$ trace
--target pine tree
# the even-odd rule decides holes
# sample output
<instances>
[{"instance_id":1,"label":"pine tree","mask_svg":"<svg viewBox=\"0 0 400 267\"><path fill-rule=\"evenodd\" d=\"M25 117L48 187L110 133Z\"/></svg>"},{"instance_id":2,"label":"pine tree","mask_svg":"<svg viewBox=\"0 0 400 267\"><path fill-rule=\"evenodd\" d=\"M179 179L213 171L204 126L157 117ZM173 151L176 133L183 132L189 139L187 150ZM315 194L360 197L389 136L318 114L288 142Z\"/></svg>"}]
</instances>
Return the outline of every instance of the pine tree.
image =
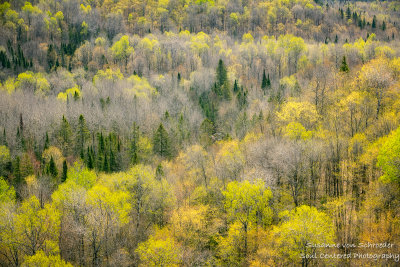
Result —
<instances>
[{"instance_id":1,"label":"pine tree","mask_svg":"<svg viewBox=\"0 0 400 267\"><path fill-rule=\"evenodd\" d=\"M220 87L228 80L227 75L227 71L223 61L220 59L218 63L217 70L216 69L217 82L217 86L221 86Z\"/></svg>"},{"instance_id":2,"label":"pine tree","mask_svg":"<svg viewBox=\"0 0 400 267\"><path fill-rule=\"evenodd\" d=\"M220 59L216 70L216 83L214 86L214 90L213 90L219 97L223 97L226 100L230 100L232 96L231 93L231 89L229 85L227 73L227 70L225 66L223 61Z\"/></svg>"},{"instance_id":3,"label":"pine tree","mask_svg":"<svg viewBox=\"0 0 400 267\"><path fill-rule=\"evenodd\" d=\"M139 126L137 126L136 122L134 122L132 128L132 136L130 148L131 163L135 165L136 164L139 162L138 155L138 150L139 134Z\"/></svg>"},{"instance_id":4,"label":"pine tree","mask_svg":"<svg viewBox=\"0 0 400 267\"><path fill-rule=\"evenodd\" d=\"M267 78L265 73L265 69L263 72L262 82L261 85L262 90L263 88L264 94L267 86Z\"/></svg>"},{"instance_id":5,"label":"pine tree","mask_svg":"<svg viewBox=\"0 0 400 267\"><path fill-rule=\"evenodd\" d=\"M47 171L47 175L48 174L55 178L56 177L58 176L58 171L56 165L52 156L51 156Z\"/></svg>"},{"instance_id":6,"label":"pine tree","mask_svg":"<svg viewBox=\"0 0 400 267\"><path fill-rule=\"evenodd\" d=\"M17 130L16 139L16 149L20 151L21 152L25 151L25 141L23 136L21 132L22 132L18 126Z\"/></svg>"},{"instance_id":7,"label":"pine tree","mask_svg":"<svg viewBox=\"0 0 400 267\"><path fill-rule=\"evenodd\" d=\"M61 182L65 182L67 178L67 176L68 168L67 163L65 159L63 162L63 167L61 179Z\"/></svg>"},{"instance_id":8,"label":"pine tree","mask_svg":"<svg viewBox=\"0 0 400 267\"><path fill-rule=\"evenodd\" d=\"M23 120L22 113L20 114L20 118L19 127L17 128L16 141L17 145L17 149L22 152L23 151L25 151L26 146L25 148L24 130L24 125Z\"/></svg>"},{"instance_id":9,"label":"pine tree","mask_svg":"<svg viewBox=\"0 0 400 267\"><path fill-rule=\"evenodd\" d=\"M351 11L348 5L346 12L346 18L349 19L351 18Z\"/></svg>"},{"instance_id":10,"label":"pine tree","mask_svg":"<svg viewBox=\"0 0 400 267\"><path fill-rule=\"evenodd\" d=\"M115 158L114 152L110 149L110 164L109 162L110 167L110 171L113 172L117 171L119 169L118 166L118 165Z\"/></svg>"},{"instance_id":11,"label":"pine tree","mask_svg":"<svg viewBox=\"0 0 400 267\"><path fill-rule=\"evenodd\" d=\"M154 146L153 148L155 153L156 153L163 157L170 157L171 155L171 151L170 142L168 134L161 123L155 133L153 139Z\"/></svg>"},{"instance_id":12,"label":"pine tree","mask_svg":"<svg viewBox=\"0 0 400 267\"><path fill-rule=\"evenodd\" d=\"M19 189L21 185L23 182L21 170L21 165L20 158L21 157L17 156L16 157L13 168L13 172L15 179L13 179L14 187L17 189ZM19 193L17 196L20 197ZM16 191L18 192L18 190Z\"/></svg>"},{"instance_id":13,"label":"pine tree","mask_svg":"<svg viewBox=\"0 0 400 267\"><path fill-rule=\"evenodd\" d=\"M267 76L266 87L267 89L271 88L271 82L269 72Z\"/></svg>"},{"instance_id":14,"label":"pine tree","mask_svg":"<svg viewBox=\"0 0 400 267\"><path fill-rule=\"evenodd\" d=\"M89 138L90 134L86 124L84 116L82 114L79 116L77 129L76 136L76 145L75 154L78 155L78 154L83 155L85 143L88 138Z\"/></svg>"},{"instance_id":15,"label":"pine tree","mask_svg":"<svg viewBox=\"0 0 400 267\"><path fill-rule=\"evenodd\" d=\"M64 115L63 115L59 133L59 140L62 148L65 155L68 155L70 151L71 147L70 148L72 141L72 131L69 123L65 117Z\"/></svg>"},{"instance_id":16,"label":"pine tree","mask_svg":"<svg viewBox=\"0 0 400 267\"><path fill-rule=\"evenodd\" d=\"M386 29L386 24L384 20L382 23L382 31L385 31Z\"/></svg>"},{"instance_id":17,"label":"pine tree","mask_svg":"<svg viewBox=\"0 0 400 267\"><path fill-rule=\"evenodd\" d=\"M93 150L88 147L87 152L87 165L89 169L93 169L94 167L94 159Z\"/></svg>"},{"instance_id":18,"label":"pine tree","mask_svg":"<svg viewBox=\"0 0 400 267\"><path fill-rule=\"evenodd\" d=\"M239 87L236 79L235 78L233 90L235 94L236 93L239 91Z\"/></svg>"},{"instance_id":19,"label":"pine tree","mask_svg":"<svg viewBox=\"0 0 400 267\"><path fill-rule=\"evenodd\" d=\"M161 164L160 162L157 166L156 171L156 179L160 181L164 175L164 172Z\"/></svg>"},{"instance_id":20,"label":"pine tree","mask_svg":"<svg viewBox=\"0 0 400 267\"><path fill-rule=\"evenodd\" d=\"M334 43L338 43L338 34L337 36L336 34Z\"/></svg>"},{"instance_id":21,"label":"pine tree","mask_svg":"<svg viewBox=\"0 0 400 267\"><path fill-rule=\"evenodd\" d=\"M45 137L44 150L45 150L49 148L49 137L47 131Z\"/></svg>"},{"instance_id":22,"label":"pine tree","mask_svg":"<svg viewBox=\"0 0 400 267\"><path fill-rule=\"evenodd\" d=\"M372 23L372 28L376 28L377 21L376 20L376 16L374 15Z\"/></svg>"},{"instance_id":23,"label":"pine tree","mask_svg":"<svg viewBox=\"0 0 400 267\"><path fill-rule=\"evenodd\" d=\"M7 146L8 146L6 134L6 131L4 127L3 132L3 136L1 142L2 145Z\"/></svg>"},{"instance_id":24,"label":"pine tree","mask_svg":"<svg viewBox=\"0 0 400 267\"><path fill-rule=\"evenodd\" d=\"M239 108L240 109L244 108L247 104L247 97L248 91L243 89L243 85L237 95L237 101Z\"/></svg>"},{"instance_id":25,"label":"pine tree","mask_svg":"<svg viewBox=\"0 0 400 267\"><path fill-rule=\"evenodd\" d=\"M107 174L110 170L110 167L107 154L104 154L104 159L102 171L106 172Z\"/></svg>"},{"instance_id":26,"label":"pine tree","mask_svg":"<svg viewBox=\"0 0 400 267\"><path fill-rule=\"evenodd\" d=\"M99 149L98 153L100 154L104 153L105 148L105 144L104 139L102 133L102 131L99 136L98 134L98 151Z\"/></svg>"},{"instance_id":27,"label":"pine tree","mask_svg":"<svg viewBox=\"0 0 400 267\"><path fill-rule=\"evenodd\" d=\"M342 72L347 72L345 73L349 72L349 68L346 61L346 57L344 55L343 58L340 68L341 73Z\"/></svg>"}]
</instances>

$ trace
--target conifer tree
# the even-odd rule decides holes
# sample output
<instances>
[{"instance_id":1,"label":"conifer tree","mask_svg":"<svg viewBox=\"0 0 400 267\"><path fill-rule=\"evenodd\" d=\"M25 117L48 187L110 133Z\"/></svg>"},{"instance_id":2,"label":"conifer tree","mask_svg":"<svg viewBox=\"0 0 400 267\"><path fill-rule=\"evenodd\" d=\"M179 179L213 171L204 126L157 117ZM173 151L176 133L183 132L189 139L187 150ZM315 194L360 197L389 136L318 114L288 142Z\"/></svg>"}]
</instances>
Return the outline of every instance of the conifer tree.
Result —
<instances>
[{"instance_id":1,"label":"conifer tree","mask_svg":"<svg viewBox=\"0 0 400 267\"><path fill-rule=\"evenodd\" d=\"M263 88L264 94L267 86L267 78L265 73L265 69L263 72L262 82L261 85L262 90Z\"/></svg>"},{"instance_id":2,"label":"conifer tree","mask_svg":"<svg viewBox=\"0 0 400 267\"><path fill-rule=\"evenodd\" d=\"M2 145L7 146L8 146L6 134L6 131L4 127L3 132L3 136L1 142Z\"/></svg>"},{"instance_id":3,"label":"conifer tree","mask_svg":"<svg viewBox=\"0 0 400 267\"><path fill-rule=\"evenodd\" d=\"M132 128L132 136L130 150L131 162L132 164L136 164L139 162L138 155L138 151L139 133L139 126L137 126L136 122L134 122Z\"/></svg>"},{"instance_id":4,"label":"conifer tree","mask_svg":"<svg viewBox=\"0 0 400 267\"><path fill-rule=\"evenodd\" d=\"M346 61L346 57L344 55L342 61L340 68L341 73L342 72L347 72L345 73L349 72L349 68Z\"/></svg>"},{"instance_id":5,"label":"conifer tree","mask_svg":"<svg viewBox=\"0 0 400 267\"><path fill-rule=\"evenodd\" d=\"M88 138L89 138L90 134L88 129L86 123L84 116L82 114L79 116L77 129L76 136L76 149L75 154L78 155L78 154L83 155L85 143Z\"/></svg>"},{"instance_id":6,"label":"conifer tree","mask_svg":"<svg viewBox=\"0 0 400 267\"><path fill-rule=\"evenodd\" d=\"M72 132L71 127L64 115L63 115L59 133L59 138L60 144L62 148L65 155L69 154L71 148L72 136Z\"/></svg>"},{"instance_id":7,"label":"conifer tree","mask_svg":"<svg viewBox=\"0 0 400 267\"><path fill-rule=\"evenodd\" d=\"M49 148L49 138L48 133L47 131L45 137L44 150L45 150Z\"/></svg>"},{"instance_id":8,"label":"conifer tree","mask_svg":"<svg viewBox=\"0 0 400 267\"><path fill-rule=\"evenodd\" d=\"M54 160L53 156L51 156L47 171L47 175L48 174L55 178L56 177L58 176L58 171L55 163Z\"/></svg>"},{"instance_id":9,"label":"conifer tree","mask_svg":"<svg viewBox=\"0 0 400 267\"><path fill-rule=\"evenodd\" d=\"M155 153L156 153L163 157L170 157L171 155L171 146L168 134L164 128L163 124L161 123L155 133L153 139L154 146L153 148Z\"/></svg>"},{"instance_id":10,"label":"conifer tree","mask_svg":"<svg viewBox=\"0 0 400 267\"><path fill-rule=\"evenodd\" d=\"M216 69L217 82L217 86L221 86L220 87L228 80L227 75L227 71L223 61L220 59L218 63L217 70Z\"/></svg>"},{"instance_id":11,"label":"conifer tree","mask_svg":"<svg viewBox=\"0 0 400 267\"><path fill-rule=\"evenodd\" d=\"M233 90L235 94L236 93L239 91L239 87L236 79L235 78Z\"/></svg>"},{"instance_id":12,"label":"conifer tree","mask_svg":"<svg viewBox=\"0 0 400 267\"><path fill-rule=\"evenodd\" d=\"M67 178L67 176L68 168L67 163L65 159L63 162L63 167L61 179L61 182L65 182Z\"/></svg>"},{"instance_id":13,"label":"conifer tree","mask_svg":"<svg viewBox=\"0 0 400 267\"><path fill-rule=\"evenodd\" d=\"M376 28L377 21L376 20L376 16L374 15L371 27L374 28Z\"/></svg>"}]
</instances>

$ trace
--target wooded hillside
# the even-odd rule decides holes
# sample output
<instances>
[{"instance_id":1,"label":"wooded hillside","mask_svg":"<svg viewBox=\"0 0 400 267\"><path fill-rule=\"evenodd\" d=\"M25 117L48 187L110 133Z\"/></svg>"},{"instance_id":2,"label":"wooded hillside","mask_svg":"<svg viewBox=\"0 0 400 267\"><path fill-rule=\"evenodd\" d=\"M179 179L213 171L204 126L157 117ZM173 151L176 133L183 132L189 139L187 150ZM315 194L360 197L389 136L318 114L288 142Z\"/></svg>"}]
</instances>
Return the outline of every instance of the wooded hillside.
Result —
<instances>
[{"instance_id":1,"label":"wooded hillside","mask_svg":"<svg viewBox=\"0 0 400 267\"><path fill-rule=\"evenodd\" d=\"M12 0L0 5L0 266L275 266L397 266L395 258L382 259L364 258L356 254L400 255L400 1L248 0L38 0L29 2ZM387 242L395 245L378 248L367 245ZM340 244L339 247L319 247L324 244ZM351 253L348 259L333 257Z\"/></svg>"}]
</instances>

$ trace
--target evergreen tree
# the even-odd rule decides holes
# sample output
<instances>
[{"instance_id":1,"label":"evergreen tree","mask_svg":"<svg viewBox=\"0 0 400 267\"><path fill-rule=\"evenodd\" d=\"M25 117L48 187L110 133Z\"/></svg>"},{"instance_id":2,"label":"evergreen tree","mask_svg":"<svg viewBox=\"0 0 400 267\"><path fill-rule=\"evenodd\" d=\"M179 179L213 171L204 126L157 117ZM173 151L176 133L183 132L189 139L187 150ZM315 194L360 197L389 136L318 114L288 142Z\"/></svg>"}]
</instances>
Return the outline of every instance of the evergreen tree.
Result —
<instances>
[{"instance_id":1,"label":"evergreen tree","mask_svg":"<svg viewBox=\"0 0 400 267\"><path fill-rule=\"evenodd\" d=\"M113 172L118 171L119 167L118 169L118 164L117 164L114 152L110 149L110 164L109 162L110 167L110 171Z\"/></svg>"},{"instance_id":2,"label":"evergreen tree","mask_svg":"<svg viewBox=\"0 0 400 267\"><path fill-rule=\"evenodd\" d=\"M138 150L139 134L139 126L137 126L136 122L133 123L132 132L132 136L130 148L131 163L133 164L137 164L139 162L138 155Z\"/></svg>"},{"instance_id":3,"label":"evergreen tree","mask_svg":"<svg viewBox=\"0 0 400 267\"><path fill-rule=\"evenodd\" d=\"M13 172L15 179L13 179L14 186L17 190L17 197L20 198L21 198L20 194L18 194L19 190L18 190L22 184L23 182L21 170L21 165L20 158L21 157L17 156L16 157L13 168Z\"/></svg>"},{"instance_id":4,"label":"evergreen tree","mask_svg":"<svg viewBox=\"0 0 400 267\"><path fill-rule=\"evenodd\" d=\"M382 23L382 30L385 31L386 29L386 24L384 20Z\"/></svg>"},{"instance_id":5,"label":"evergreen tree","mask_svg":"<svg viewBox=\"0 0 400 267\"><path fill-rule=\"evenodd\" d=\"M94 167L94 157L93 153L94 154L92 149L88 149L90 148L88 146L87 153L87 165L89 169L93 169Z\"/></svg>"},{"instance_id":6,"label":"evergreen tree","mask_svg":"<svg viewBox=\"0 0 400 267\"><path fill-rule=\"evenodd\" d=\"M104 154L104 159L102 171L106 172L107 174L110 170L110 167L107 154Z\"/></svg>"},{"instance_id":7,"label":"evergreen tree","mask_svg":"<svg viewBox=\"0 0 400 267\"><path fill-rule=\"evenodd\" d=\"M225 66L223 61L220 59L216 70L216 83L214 86L214 90L217 95L227 100L230 100L232 96L231 93L231 88L230 88L227 74L227 70Z\"/></svg>"},{"instance_id":8,"label":"evergreen tree","mask_svg":"<svg viewBox=\"0 0 400 267\"><path fill-rule=\"evenodd\" d=\"M376 17L375 14L373 18L372 25L371 24L372 28L376 28L377 20L376 22Z\"/></svg>"},{"instance_id":9,"label":"evergreen tree","mask_svg":"<svg viewBox=\"0 0 400 267\"><path fill-rule=\"evenodd\" d=\"M86 140L89 138L90 134L86 124L84 116L81 114L79 117L78 122L76 136L76 149L75 154L78 155L78 154L83 155L84 148Z\"/></svg>"},{"instance_id":10,"label":"evergreen tree","mask_svg":"<svg viewBox=\"0 0 400 267\"><path fill-rule=\"evenodd\" d=\"M65 155L68 155L70 151L71 147L72 139L72 132L71 127L64 115L63 115L59 133L59 139L61 147L62 148Z\"/></svg>"},{"instance_id":11,"label":"evergreen tree","mask_svg":"<svg viewBox=\"0 0 400 267\"><path fill-rule=\"evenodd\" d=\"M334 43L338 43L338 34L337 36L336 34Z\"/></svg>"},{"instance_id":12,"label":"evergreen tree","mask_svg":"<svg viewBox=\"0 0 400 267\"><path fill-rule=\"evenodd\" d=\"M345 73L349 72L349 68L346 61L346 57L344 55L342 61L340 68L341 73L342 72L347 72Z\"/></svg>"},{"instance_id":13,"label":"evergreen tree","mask_svg":"<svg viewBox=\"0 0 400 267\"><path fill-rule=\"evenodd\" d=\"M57 59L57 54L55 50L54 49L52 44L49 44L47 51L47 56L48 70L52 70L55 67Z\"/></svg>"},{"instance_id":14,"label":"evergreen tree","mask_svg":"<svg viewBox=\"0 0 400 267\"><path fill-rule=\"evenodd\" d=\"M202 109L205 116L207 118L214 124L216 123L218 111L217 106L217 104L214 96L214 100L213 98L209 93L205 92L204 92L200 95L199 100L199 104Z\"/></svg>"},{"instance_id":15,"label":"evergreen tree","mask_svg":"<svg viewBox=\"0 0 400 267\"><path fill-rule=\"evenodd\" d=\"M267 78L265 73L265 69L263 72L263 75L262 80L261 87L264 92L264 94L265 94L267 86Z\"/></svg>"},{"instance_id":16,"label":"evergreen tree","mask_svg":"<svg viewBox=\"0 0 400 267\"><path fill-rule=\"evenodd\" d=\"M1 141L1 145L8 146L6 134L6 131L4 127L3 132L3 136Z\"/></svg>"},{"instance_id":17,"label":"evergreen tree","mask_svg":"<svg viewBox=\"0 0 400 267\"><path fill-rule=\"evenodd\" d=\"M44 150L45 150L49 148L49 138L48 133L47 131L45 137Z\"/></svg>"},{"instance_id":18,"label":"evergreen tree","mask_svg":"<svg viewBox=\"0 0 400 267\"><path fill-rule=\"evenodd\" d=\"M237 95L237 100L239 108L240 109L244 108L247 104L247 97L248 91L243 89L243 85Z\"/></svg>"},{"instance_id":19,"label":"evergreen tree","mask_svg":"<svg viewBox=\"0 0 400 267\"><path fill-rule=\"evenodd\" d=\"M236 78L234 82L233 92L236 93L239 91L239 87Z\"/></svg>"},{"instance_id":20,"label":"evergreen tree","mask_svg":"<svg viewBox=\"0 0 400 267\"><path fill-rule=\"evenodd\" d=\"M17 129L16 140L17 148L20 152L25 151L26 146L25 148L24 130L24 125L23 120L22 113L20 113L20 117L19 126Z\"/></svg>"},{"instance_id":21,"label":"evergreen tree","mask_svg":"<svg viewBox=\"0 0 400 267\"><path fill-rule=\"evenodd\" d=\"M47 170L47 174L55 178L56 177L58 176L58 171L56 165L52 156L51 156L49 164Z\"/></svg>"},{"instance_id":22,"label":"evergreen tree","mask_svg":"<svg viewBox=\"0 0 400 267\"><path fill-rule=\"evenodd\" d=\"M227 70L221 58L218 63L218 64L216 72L217 82L217 86L221 86L220 87L225 83L226 83L228 79L227 74Z\"/></svg>"},{"instance_id":23,"label":"evergreen tree","mask_svg":"<svg viewBox=\"0 0 400 267\"><path fill-rule=\"evenodd\" d=\"M168 134L164 127L161 123L155 133L153 139L154 146L153 148L155 153L156 153L163 157L170 157L171 155L171 146Z\"/></svg>"},{"instance_id":24,"label":"evergreen tree","mask_svg":"<svg viewBox=\"0 0 400 267\"><path fill-rule=\"evenodd\" d=\"M347 6L346 13L346 18L349 19L351 18L351 11L349 6Z\"/></svg>"},{"instance_id":25,"label":"evergreen tree","mask_svg":"<svg viewBox=\"0 0 400 267\"><path fill-rule=\"evenodd\" d=\"M65 159L63 162L63 167L61 179L61 182L65 182L67 178L67 176L68 168L67 163Z\"/></svg>"},{"instance_id":26,"label":"evergreen tree","mask_svg":"<svg viewBox=\"0 0 400 267\"><path fill-rule=\"evenodd\" d=\"M18 126L17 130L16 139L16 149L21 152L23 152L25 149L25 143L24 136L23 138L22 132Z\"/></svg>"},{"instance_id":27,"label":"evergreen tree","mask_svg":"<svg viewBox=\"0 0 400 267\"><path fill-rule=\"evenodd\" d=\"M156 171L156 179L160 181L164 175L164 172L161 164L160 162L157 166Z\"/></svg>"}]
</instances>

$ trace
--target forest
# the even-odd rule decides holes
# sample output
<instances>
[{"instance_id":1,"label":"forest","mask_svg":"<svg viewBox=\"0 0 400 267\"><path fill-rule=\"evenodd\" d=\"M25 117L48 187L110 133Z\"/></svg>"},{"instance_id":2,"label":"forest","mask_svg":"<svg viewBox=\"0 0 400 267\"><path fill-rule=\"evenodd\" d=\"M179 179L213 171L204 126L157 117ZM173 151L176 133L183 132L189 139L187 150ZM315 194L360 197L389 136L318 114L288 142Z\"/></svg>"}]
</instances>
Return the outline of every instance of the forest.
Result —
<instances>
[{"instance_id":1,"label":"forest","mask_svg":"<svg viewBox=\"0 0 400 267\"><path fill-rule=\"evenodd\" d=\"M400 251L400 1L298 0L56 0L10 0L0 3L0 266L296 266L398 266Z\"/></svg>"}]
</instances>

